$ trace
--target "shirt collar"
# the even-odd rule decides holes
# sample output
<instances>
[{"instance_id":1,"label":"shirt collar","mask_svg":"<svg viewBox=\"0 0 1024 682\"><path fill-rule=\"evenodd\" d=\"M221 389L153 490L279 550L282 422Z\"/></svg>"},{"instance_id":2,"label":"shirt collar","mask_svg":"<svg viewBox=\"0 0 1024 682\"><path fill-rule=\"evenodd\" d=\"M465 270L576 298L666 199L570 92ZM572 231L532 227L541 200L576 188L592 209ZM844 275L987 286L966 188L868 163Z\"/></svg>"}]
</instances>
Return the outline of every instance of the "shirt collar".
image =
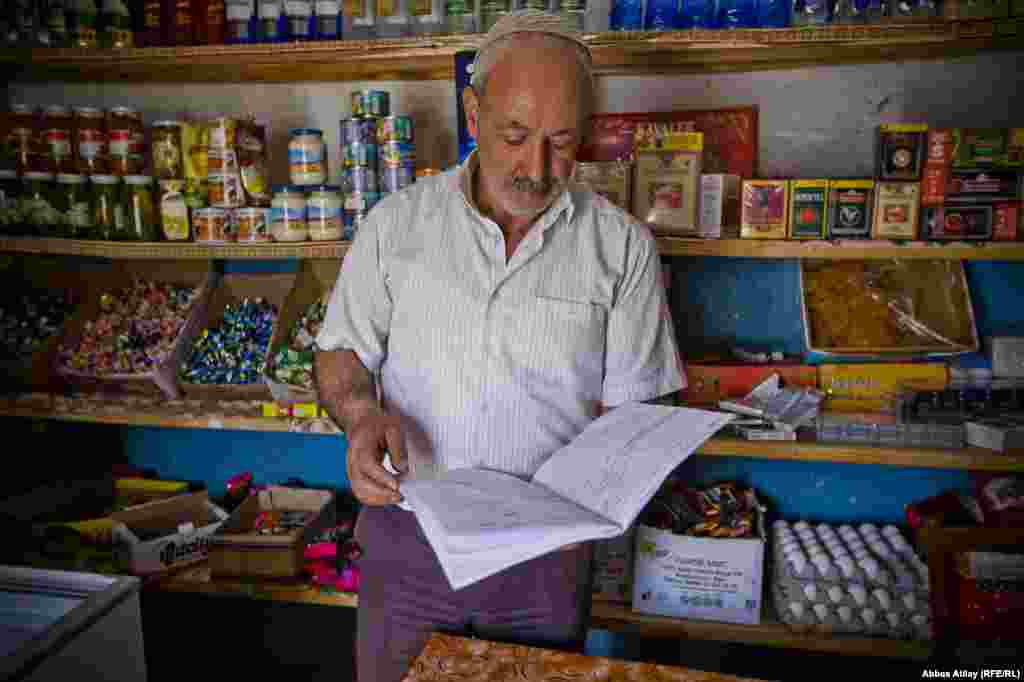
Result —
<instances>
[{"instance_id":1,"label":"shirt collar","mask_svg":"<svg viewBox=\"0 0 1024 682\"><path fill-rule=\"evenodd\" d=\"M483 217L480 211L473 192L475 176L479 169L479 159L475 148L467 157L454 177L456 189L461 192L467 203L479 216ZM575 210L575 201L572 190L567 186L563 191L552 203L545 212L538 217L534 224L540 223L542 233L556 222L564 210L567 224L572 220Z\"/></svg>"}]
</instances>

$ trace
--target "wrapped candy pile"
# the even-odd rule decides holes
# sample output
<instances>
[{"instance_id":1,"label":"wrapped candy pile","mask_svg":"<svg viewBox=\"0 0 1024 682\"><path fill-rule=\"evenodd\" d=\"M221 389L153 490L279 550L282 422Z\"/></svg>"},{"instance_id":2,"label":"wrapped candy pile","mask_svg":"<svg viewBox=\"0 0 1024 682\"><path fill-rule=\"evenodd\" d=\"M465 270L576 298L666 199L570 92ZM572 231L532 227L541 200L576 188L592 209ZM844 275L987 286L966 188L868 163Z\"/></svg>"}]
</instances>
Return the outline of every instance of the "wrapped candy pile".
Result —
<instances>
[{"instance_id":1,"label":"wrapped candy pile","mask_svg":"<svg viewBox=\"0 0 1024 682\"><path fill-rule=\"evenodd\" d=\"M72 303L65 295L44 291L19 291L17 296L10 296L0 302L0 353L2 353L2 364L9 366L26 363L29 356L58 331L73 307Z\"/></svg>"},{"instance_id":2,"label":"wrapped candy pile","mask_svg":"<svg viewBox=\"0 0 1024 682\"><path fill-rule=\"evenodd\" d=\"M200 292L199 288L135 279L132 286L104 293L100 300L100 313L97 319L87 322L78 342L70 347L61 346L59 353L61 365L70 370L98 375L121 373L135 374L150 371L166 360L173 351L175 342L186 322L191 305Z\"/></svg>"},{"instance_id":3,"label":"wrapped candy pile","mask_svg":"<svg viewBox=\"0 0 1024 682\"><path fill-rule=\"evenodd\" d=\"M677 480L669 479L646 507L640 519L641 524L682 535L723 538L740 538L757 537L756 517L757 501L753 489L743 489L731 482L721 483L702 490L687 487Z\"/></svg>"},{"instance_id":4,"label":"wrapped candy pile","mask_svg":"<svg viewBox=\"0 0 1024 682\"><path fill-rule=\"evenodd\" d=\"M265 367L266 357L278 312L276 306L260 298L246 300L228 305L225 309L222 322L218 327L204 330L195 341L189 358L182 364L180 377L185 381L196 384L230 384L239 385L259 383Z\"/></svg>"},{"instance_id":5,"label":"wrapped candy pile","mask_svg":"<svg viewBox=\"0 0 1024 682\"><path fill-rule=\"evenodd\" d=\"M314 341L321 328L330 296L329 291L319 299L309 306L302 316L297 320L289 335L288 343L280 347L273 360L273 378L280 382L313 390L313 347Z\"/></svg>"}]
</instances>

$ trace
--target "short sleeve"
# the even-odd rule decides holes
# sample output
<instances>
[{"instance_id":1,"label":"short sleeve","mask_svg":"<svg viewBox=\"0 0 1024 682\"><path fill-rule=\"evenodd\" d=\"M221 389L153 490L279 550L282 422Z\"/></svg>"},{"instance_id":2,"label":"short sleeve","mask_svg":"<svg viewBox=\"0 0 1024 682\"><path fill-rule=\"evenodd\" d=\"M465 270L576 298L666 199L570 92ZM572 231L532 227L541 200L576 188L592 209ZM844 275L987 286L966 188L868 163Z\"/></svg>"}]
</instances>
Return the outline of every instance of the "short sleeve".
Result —
<instances>
[{"instance_id":1,"label":"short sleeve","mask_svg":"<svg viewBox=\"0 0 1024 682\"><path fill-rule=\"evenodd\" d=\"M388 286L381 226L386 224L389 213L380 205L360 227L346 255L329 301L321 329L316 339L316 345L321 351L352 350L369 371L377 372L385 357L391 317L392 302Z\"/></svg>"},{"instance_id":2,"label":"short sleeve","mask_svg":"<svg viewBox=\"0 0 1024 682\"><path fill-rule=\"evenodd\" d=\"M648 400L683 389L686 381L676 342L673 324L662 279L661 266L654 238L646 227L637 224L630 231L626 254L626 269L610 310L607 327L605 375L602 402L609 407L632 401Z\"/></svg>"}]
</instances>

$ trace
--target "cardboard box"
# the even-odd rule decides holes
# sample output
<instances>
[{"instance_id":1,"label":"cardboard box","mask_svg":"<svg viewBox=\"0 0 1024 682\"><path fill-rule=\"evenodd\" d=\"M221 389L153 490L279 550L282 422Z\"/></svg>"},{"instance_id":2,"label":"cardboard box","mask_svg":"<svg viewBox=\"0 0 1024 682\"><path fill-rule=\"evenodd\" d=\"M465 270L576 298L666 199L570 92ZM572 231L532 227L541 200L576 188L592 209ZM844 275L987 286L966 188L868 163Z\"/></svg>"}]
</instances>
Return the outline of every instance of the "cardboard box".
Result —
<instances>
[{"instance_id":1,"label":"cardboard box","mask_svg":"<svg viewBox=\"0 0 1024 682\"><path fill-rule=\"evenodd\" d=\"M788 228L788 236L792 239L824 239L826 234L827 220L828 180L824 179L817 180L790 180L790 192Z\"/></svg>"},{"instance_id":2,"label":"cardboard box","mask_svg":"<svg viewBox=\"0 0 1024 682\"><path fill-rule=\"evenodd\" d=\"M206 490L151 502L110 514L115 524L113 534L120 562L133 574L143 575L161 572L200 561L208 556L210 538L228 517L227 513L208 500Z\"/></svg>"},{"instance_id":3,"label":"cardboard box","mask_svg":"<svg viewBox=\"0 0 1024 682\"><path fill-rule=\"evenodd\" d=\"M992 205L940 205L923 207L921 221L921 239L936 241L988 241L993 237L994 217L994 210Z\"/></svg>"},{"instance_id":4,"label":"cardboard box","mask_svg":"<svg viewBox=\"0 0 1024 682\"><path fill-rule=\"evenodd\" d=\"M966 441L968 445L1006 453L1018 450L1024 449L1024 418L1015 419L1009 418L997 419L974 420L965 422Z\"/></svg>"},{"instance_id":5,"label":"cardboard box","mask_svg":"<svg viewBox=\"0 0 1024 682\"><path fill-rule=\"evenodd\" d=\"M632 206L631 188L632 164L624 161L610 161L608 162L577 162L574 172L574 177L577 181L587 185L595 192L628 213Z\"/></svg>"},{"instance_id":6,"label":"cardboard box","mask_svg":"<svg viewBox=\"0 0 1024 682\"><path fill-rule=\"evenodd\" d=\"M315 390L278 381L274 377L275 358L282 347L288 343L294 326L310 306L332 290L337 281L341 266L341 260L308 260L303 260L293 286L279 313L277 331L273 338L264 376L264 381L275 401L282 404L305 403L317 403L317 395Z\"/></svg>"},{"instance_id":7,"label":"cardboard box","mask_svg":"<svg viewBox=\"0 0 1024 682\"><path fill-rule=\"evenodd\" d=\"M665 616L746 624L759 624L761 616L764 557L766 544L762 513L757 513L757 538L730 539L682 536L643 525L638 525L632 606L634 611Z\"/></svg>"},{"instance_id":8,"label":"cardboard box","mask_svg":"<svg viewBox=\"0 0 1024 682\"><path fill-rule=\"evenodd\" d=\"M993 205L993 216L992 237L993 241L1019 241L1020 229L1021 202L1007 202Z\"/></svg>"},{"instance_id":9,"label":"cardboard box","mask_svg":"<svg viewBox=\"0 0 1024 682\"><path fill-rule=\"evenodd\" d=\"M101 310L100 292L109 289L128 287L135 278L151 281L194 287L199 289L171 351L163 361L152 370L140 373L97 374L63 367L55 354L53 371L81 390L160 394L172 399L181 398L181 389L177 377L180 364L190 350L192 341L200 330L205 309L220 277L211 267L211 261L173 260L117 260L109 270L98 276L89 296L78 308L72 320L67 323L61 341L62 346L70 346L78 343L88 322L97 319Z\"/></svg>"},{"instance_id":10,"label":"cardboard box","mask_svg":"<svg viewBox=\"0 0 1024 682\"><path fill-rule=\"evenodd\" d=\"M787 180L744 180L742 187L742 200L740 234L741 238L762 239L785 239L787 235L788 209L789 192Z\"/></svg>"},{"instance_id":11,"label":"cardboard box","mask_svg":"<svg viewBox=\"0 0 1024 682\"><path fill-rule=\"evenodd\" d=\"M926 139L928 128L927 124L907 124L883 124L879 126L876 142L876 178L883 181L920 181L925 155Z\"/></svg>"},{"instance_id":12,"label":"cardboard box","mask_svg":"<svg viewBox=\"0 0 1024 682\"><path fill-rule=\"evenodd\" d=\"M1009 378L1024 379L1024 337L1000 335L987 337L985 341L986 353L991 360L992 372L993 376L999 378Z\"/></svg>"},{"instance_id":13,"label":"cardboard box","mask_svg":"<svg viewBox=\"0 0 1024 682\"><path fill-rule=\"evenodd\" d=\"M824 409L831 411L852 412L895 409L900 392L909 389L938 391L947 388L949 381L949 373L945 363L929 363L822 364L818 367L819 389L826 394Z\"/></svg>"},{"instance_id":14,"label":"cardboard box","mask_svg":"<svg viewBox=\"0 0 1024 682\"><path fill-rule=\"evenodd\" d=\"M227 306L240 303L245 299L253 300L260 298L276 307L278 315L264 359L264 363L280 332L280 312L295 280L295 274L228 274L223 276L208 303L202 310L197 312L199 332L221 326ZM261 400L269 397L269 391L263 379L263 374L257 374L252 384L198 384L190 382L184 376L178 378L187 398L218 400ZM190 343L182 361L187 364L194 346Z\"/></svg>"},{"instance_id":15,"label":"cardboard box","mask_svg":"<svg viewBox=\"0 0 1024 682\"><path fill-rule=\"evenodd\" d=\"M700 236L704 238L730 238L739 236L740 212L740 177L736 175L720 174L702 174L700 182Z\"/></svg>"},{"instance_id":16,"label":"cardboard box","mask_svg":"<svg viewBox=\"0 0 1024 682\"><path fill-rule=\"evenodd\" d=\"M210 539L209 563L212 576L247 576L265 578L293 578L303 571L305 546L322 532L334 524L335 516L334 493L328 490L303 489L278 486L269 486L257 494L249 497L238 506L227 520ZM307 512L309 517L302 527L279 535L261 534L256 528L257 521L263 512Z\"/></svg>"},{"instance_id":17,"label":"cardboard box","mask_svg":"<svg viewBox=\"0 0 1024 682\"><path fill-rule=\"evenodd\" d=\"M875 184L873 180L829 180L829 188L828 207L829 211L828 234L829 239L850 239L869 238L871 234L872 215Z\"/></svg>"},{"instance_id":18,"label":"cardboard box","mask_svg":"<svg viewBox=\"0 0 1024 682\"><path fill-rule=\"evenodd\" d=\"M779 374L783 385L816 388L818 384L817 368L813 366L793 364L770 364L760 365L738 364L697 364L687 363L686 370L688 385L679 393L683 405L716 406L720 400L741 398L747 395L759 384L773 374Z\"/></svg>"},{"instance_id":19,"label":"cardboard box","mask_svg":"<svg viewBox=\"0 0 1024 682\"><path fill-rule=\"evenodd\" d=\"M875 211L872 231L875 239L914 240L918 233L920 184L915 182L878 182L876 188Z\"/></svg>"},{"instance_id":20,"label":"cardboard box","mask_svg":"<svg viewBox=\"0 0 1024 682\"><path fill-rule=\"evenodd\" d=\"M592 591L591 598L599 601L626 602L631 599L632 592L636 527L632 526L627 532L617 537L594 542L594 549Z\"/></svg>"},{"instance_id":21,"label":"cardboard box","mask_svg":"<svg viewBox=\"0 0 1024 682\"><path fill-rule=\"evenodd\" d=\"M636 218L649 224L655 233L680 236L697 236L699 232L698 221L699 190L703 137L701 133L679 133L655 139L637 140L636 180L634 184L633 213Z\"/></svg>"},{"instance_id":22,"label":"cardboard box","mask_svg":"<svg viewBox=\"0 0 1024 682\"><path fill-rule=\"evenodd\" d=\"M998 165L1008 167L1019 167L1024 166L1024 128L1012 128L1007 130L1007 142L1004 156ZM1024 2L1017 0L1019 5L1024 9Z\"/></svg>"},{"instance_id":23,"label":"cardboard box","mask_svg":"<svg viewBox=\"0 0 1024 682\"><path fill-rule=\"evenodd\" d=\"M972 169L982 167L990 167L996 165L1005 157L1007 142L1007 130L999 128L955 128L953 132L953 158L952 165L956 168ZM983 6L986 0L962 3L962 5Z\"/></svg>"}]
</instances>

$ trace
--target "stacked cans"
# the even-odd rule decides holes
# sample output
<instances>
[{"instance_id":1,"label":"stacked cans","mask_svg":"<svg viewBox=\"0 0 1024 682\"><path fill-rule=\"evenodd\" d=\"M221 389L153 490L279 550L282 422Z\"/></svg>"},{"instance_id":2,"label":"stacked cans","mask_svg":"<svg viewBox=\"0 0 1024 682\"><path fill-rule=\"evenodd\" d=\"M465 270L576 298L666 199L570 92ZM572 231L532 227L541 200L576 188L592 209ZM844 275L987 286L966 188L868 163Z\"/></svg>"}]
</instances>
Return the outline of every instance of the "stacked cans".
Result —
<instances>
[{"instance_id":1,"label":"stacked cans","mask_svg":"<svg viewBox=\"0 0 1024 682\"><path fill-rule=\"evenodd\" d=\"M352 117L340 121L342 172L341 184L344 195L344 212L345 238L350 239L370 208L384 195L401 190L415 181L415 152L411 117L390 115L389 94L385 91L363 90L352 93Z\"/></svg>"}]
</instances>

